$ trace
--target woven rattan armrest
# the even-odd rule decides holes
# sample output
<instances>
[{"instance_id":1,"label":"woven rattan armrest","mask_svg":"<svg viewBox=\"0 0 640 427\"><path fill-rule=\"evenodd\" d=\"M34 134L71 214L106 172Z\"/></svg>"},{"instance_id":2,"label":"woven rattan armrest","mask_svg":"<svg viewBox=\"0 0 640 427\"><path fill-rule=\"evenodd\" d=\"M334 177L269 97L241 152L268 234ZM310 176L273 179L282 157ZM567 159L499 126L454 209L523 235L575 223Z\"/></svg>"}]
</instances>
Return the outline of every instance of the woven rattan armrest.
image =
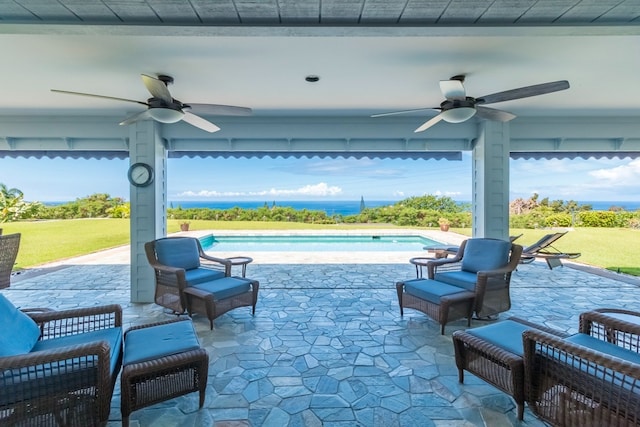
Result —
<instances>
[{"instance_id":1,"label":"woven rattan armrest","mask_svg":"<svg viewBox=\"0 0 640 427\"><path fill-rule=\"evenodd\" d=\"M122 326L122 308L116 304L66 310L39 312L30 312L26 313L41 327L41 339L47 339L76 334L84 333L92 331Z\"/></svg>"},{"instance_id":2,"label":"woven rattan armrest","mask_svg":"<svg viewBox=\"0 0 640 427\"><path fill-rule=\"evenodd\" d=\"M100 340L82 344L74 345L43 351L33 352L14 356L0 357L0 369L4 370L9 369L16 369L71 359L78 356L95 355L101 358L110 357L110 347L108 341Z\"/></svg>"}]
</instances>

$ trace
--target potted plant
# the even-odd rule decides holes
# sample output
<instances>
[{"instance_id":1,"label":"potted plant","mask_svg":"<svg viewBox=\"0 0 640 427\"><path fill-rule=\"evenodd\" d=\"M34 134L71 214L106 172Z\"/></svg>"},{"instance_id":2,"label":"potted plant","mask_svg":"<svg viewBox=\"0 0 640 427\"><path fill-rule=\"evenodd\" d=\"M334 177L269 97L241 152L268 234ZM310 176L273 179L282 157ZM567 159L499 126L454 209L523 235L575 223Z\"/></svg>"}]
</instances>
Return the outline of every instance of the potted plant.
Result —
<instances>
[{"instance_id":1,"label":"potted plant","mask_svg":"<svg viewBox=\"0 0 640 427\"><path fill-rule=\"evenodd\" d=\"M190 222L186 221L182 221L184 222L180 223L180 230L183 231L189 231L189 228Z\"/></svg>"},{"instance_id":2,"label":"potted plant","mask_svg":"<svg viewBox=\"0 0 640 427\"><path fill-rule=\"evenodd\" d=\"M446 218L439 218L438 222L441 231L448 231L450 226L450 221Z\"/></svg>"}]
</instances>

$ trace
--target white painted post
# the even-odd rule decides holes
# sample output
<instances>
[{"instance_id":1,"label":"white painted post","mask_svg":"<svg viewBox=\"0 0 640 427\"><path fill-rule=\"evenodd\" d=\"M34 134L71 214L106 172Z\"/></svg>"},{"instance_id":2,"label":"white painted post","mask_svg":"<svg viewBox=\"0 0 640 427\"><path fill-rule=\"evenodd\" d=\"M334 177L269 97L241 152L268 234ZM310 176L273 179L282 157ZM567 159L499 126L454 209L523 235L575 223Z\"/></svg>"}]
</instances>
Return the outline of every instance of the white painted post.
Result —
<instances>
[{"instance_id":1,"label":"white painted post","mask_svg":"<svg viewBox=\"0 0 640 427\"><path fill-rule=\"evenodd\" d=\"M472 153L472 199L473 237L484 237L508 240L509 236L509 153L510 139L509 124L495 121L483 121L480 125L480 132Z\"/></svg>"},{"instance_id":2,"label":"white painted post","mask_svg":"<svg viewBox=\"0 0 640 427\"><path fill-rule=\"evenodd\" d=\"M130 125L129 140L130 164L141 162L152 166L154 171L154 180L149 186L143 187L130 186L131 217L130 221L131 265L131 302L144 303L154 301L154 273L147 260L144 250L144 243L166 235L166 150L158 131L160 125L153 121L148 120L135 123Z\"/></svg>"}]
</instances>

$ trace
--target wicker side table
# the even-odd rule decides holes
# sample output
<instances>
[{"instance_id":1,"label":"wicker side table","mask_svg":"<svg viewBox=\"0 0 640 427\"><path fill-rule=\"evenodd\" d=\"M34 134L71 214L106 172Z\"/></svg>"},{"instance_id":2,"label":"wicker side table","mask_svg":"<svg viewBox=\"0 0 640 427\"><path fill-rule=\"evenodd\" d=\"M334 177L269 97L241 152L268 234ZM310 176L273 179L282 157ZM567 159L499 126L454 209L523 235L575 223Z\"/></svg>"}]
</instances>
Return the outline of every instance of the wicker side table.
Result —
<instances>
[{"instance_id":1,"label":"wicker side table","mask_svg":"<svg viewBox=\"0 0 640 427\"><path fill-rule=\"evenodd\" d=\"M538 329L563 338L569 336L566 333L548 328L516 317L512 317L506 320L489 325L465 331L455 331L452 335L455 353L455 359L459 374L459 382L464 383L464 369L475 375L511 396L516 401L518 418L523 421L525 396L524 385L524 371L522 333L528 329ZM516 344L508 348L498 343L498 339L505 341L505 338Z\"/></svg>"},{"instance_id":2,"label":"wicker side table","mask_svg":"<svg viewBox=\"0 0 640 427\"><path fill-rule=\"evenodd\" d=\"M123 369L121 375L121 407L123 427L129 427L129 415L135 410L186 394L199 391L199 408L203 407L207 382L209 357L205 349L201 348L192 323L190 319L177 319L130 328L125 333Z\"/></svg>"}]
</instances>

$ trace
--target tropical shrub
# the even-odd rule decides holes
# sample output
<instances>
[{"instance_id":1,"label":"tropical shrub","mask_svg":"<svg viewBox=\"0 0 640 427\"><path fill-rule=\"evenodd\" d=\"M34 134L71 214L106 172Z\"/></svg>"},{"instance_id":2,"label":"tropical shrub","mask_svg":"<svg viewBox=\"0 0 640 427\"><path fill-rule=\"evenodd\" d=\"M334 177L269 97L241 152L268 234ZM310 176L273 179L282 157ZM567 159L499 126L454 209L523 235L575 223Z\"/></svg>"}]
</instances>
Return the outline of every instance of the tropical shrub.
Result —
<instances>
[{"instance_id":1,"label":"tropical shrub","mask_svg":"<svg viewBox=\"0 0 640 427\"><path fill-rule=\"evenodd\" d=\"M583 211L578 213L579 218L581 226L590 227L616 227L618 223L616 219L616 212L608 211Z\"/></svg>"},{"instance_id":2,"label":"tropical shrub","mask_svg":"<svg viewBox=\"0 0 640 427\"><path fill-rule=\"evenodd\" d=\"M572 215L564 213L557 213L547 216L545 219L545 223L547 227L570 227L574 225L572 219Z\"/></svg>"},{"instance_id":3,"label":"tropical shrub","mask_svg":"<svg viewBox=\"0 0 640 427\"><path fill-rule=\"evenodd\" d=\"M28 202L24 201L24 195L22 191L16 188L9 188L4 184L0 182L0 223L32 218L34 214L40 211L42 207L42 204L38 202Z\"/></svg>"}]
</instances>

